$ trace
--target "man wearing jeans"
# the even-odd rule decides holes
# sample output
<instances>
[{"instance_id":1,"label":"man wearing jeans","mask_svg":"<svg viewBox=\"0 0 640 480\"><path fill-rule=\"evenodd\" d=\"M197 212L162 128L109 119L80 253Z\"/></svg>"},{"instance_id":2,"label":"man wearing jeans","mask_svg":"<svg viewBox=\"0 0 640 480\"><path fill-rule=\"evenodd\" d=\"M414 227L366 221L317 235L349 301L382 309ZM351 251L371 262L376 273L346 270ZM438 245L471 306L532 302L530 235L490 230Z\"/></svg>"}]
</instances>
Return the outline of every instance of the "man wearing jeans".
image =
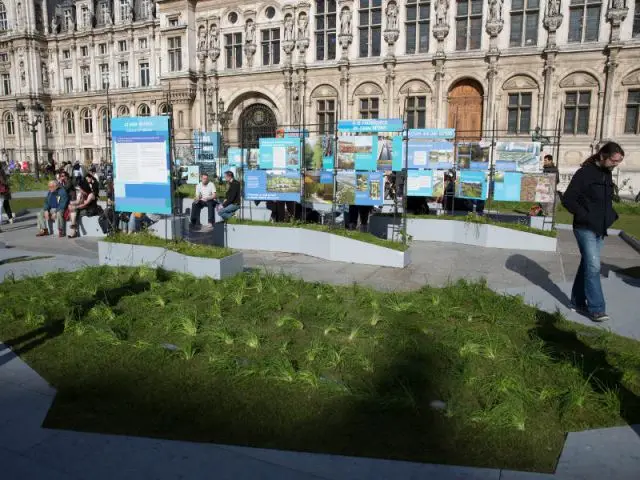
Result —
<instances>
[{"instance_id":1,"label":"man wearing jeans","mask_svg":"<svg viewBox=\"0 0 640 480\"><path fill-rule=\"evenodd\" d=\"M36 236L40 237L50 235L48 224L50 220L55 220L57 227L59 237L64 237L64 229L65 225L64 218L64 212L69 203L66 191L62 186L59 186L57 182L52 180L48 184L48 193L44 202L43 209L37 214L37 223L39 230Z\"/></svg>"},{"instance_id":2,"label":"man wearing jeans","mask_svg":"<svg viewBox=\"0 0 640 480\"><path fill-rule=\"evenodd\" d=\"M235 180L233 172L229 171L225 171L225 179L228 184L228 188L225 200L222 205L218 207L218 215L225 221L233 216L233 215L240 207L240 186L239 181Z\"/></svg>"},{"instance_id":3,"label":"man wearing jeans","mask_svg":"<svg viewBox=\"0 0 640 480\"><path fill-rule=\"evenodd\" d=\"M208 229L212 229L215 222L215 208L217 203L216 198L216 191L214 183L209 181L209 177L207 173L203 173L201 176L201 182L196 187L196 197L192 205L190 221L192 228L198 228L200 225L200 211L206 206L208 210Z\"/></svg>"},{"instance_id":4,"label":"man wearing jeans","mask_svg":"<svg viewBox=\"0 0 640 480\"><path fill-rule=\"evenodd\" d=\"M562 201L567 210L574 215L573 224L574 233L581 253L581 260L572 289L571 300L573 309L588 316L593 322L601 322L610 319L606 312L606 307L600 279L600 253L608 228L618 219L612 204L614 190L611 171L623 160L624 152L617 143L607 142L598 152L587 159L573 177L563 196Z\"/></svg>"}]
</instances>

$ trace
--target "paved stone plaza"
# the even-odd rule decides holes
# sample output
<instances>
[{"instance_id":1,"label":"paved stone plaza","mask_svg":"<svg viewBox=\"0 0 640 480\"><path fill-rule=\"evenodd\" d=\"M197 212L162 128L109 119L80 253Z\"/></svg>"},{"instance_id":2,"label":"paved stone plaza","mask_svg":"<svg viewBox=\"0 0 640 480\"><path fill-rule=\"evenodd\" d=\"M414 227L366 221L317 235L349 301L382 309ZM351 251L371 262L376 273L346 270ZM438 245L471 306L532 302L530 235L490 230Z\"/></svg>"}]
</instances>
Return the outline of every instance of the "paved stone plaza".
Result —
<instances>
[{"instance_id":1,"label":"paved stone plaza","mask_svg":"<svg viewBox=\"0 0 640 480\"><path fill-rule=\"evenodd\" d=\"M51 430L41 427L56 391L8 349L0 343L0 465L3 479L156 479L189 478L242 479L424 479L553 479L635 479L640 468L640 427L622 427L569 434L554 475L422 464L247 448ZM552 253L482 249L459 245L416 242L412 248L412 265L404 269L363 266L329 262L299 255L245 252L246 266L284 272L307 280L347 284L357 282L384 290L412 290L425 284L440 286L461 278L472 280L484 278L494 290L514 294L522 294L527 301L549 311L559 309L572 320L588 323L585 319L566 310L566 296L579 261L579 255L571 232L559 231L559 252ZM0 249L0 278L29 276L62 269L71 270L97 264L97 243L95 239L35 238L35 215L27 214L13 225L3 225L2 239L10 248ZM603 283L612 319L604 328L640 340L640 314L637 307L638 282L614 275L612 271L640 265L640 256L618 237L609 237L603 253Z\"/></svg>"}]
</instances>

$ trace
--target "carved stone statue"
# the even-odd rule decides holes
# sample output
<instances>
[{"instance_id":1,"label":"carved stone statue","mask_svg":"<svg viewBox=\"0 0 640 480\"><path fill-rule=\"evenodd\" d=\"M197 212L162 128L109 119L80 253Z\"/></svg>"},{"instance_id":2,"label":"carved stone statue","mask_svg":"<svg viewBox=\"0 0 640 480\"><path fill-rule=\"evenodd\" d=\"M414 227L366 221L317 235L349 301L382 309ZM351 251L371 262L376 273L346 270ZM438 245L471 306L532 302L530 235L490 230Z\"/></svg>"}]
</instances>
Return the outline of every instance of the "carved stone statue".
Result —
<instances>
[{"instance_id":1,"label":"carved stone statue","mask_svg":"<svg viewBox=\"0 0 640 480\"><path fill-rule=\"evenodd\" d=\"M207 49L207 32L205 26L201 25L198 30L198 41L197 50L199 51L203 51Z\"/></svg>"},{"instance_id":2,"label":"carved stone statue","mask_svg":"<svg viewBox=\"0 0 640 480\"><path fill-rule=\"evenodd\" d=\"M148 19L152 19L154 18L155 8L155 1L149 0L148 4L147 5L147 17Z\"/></svg>"},{"instance_id":3,"label":"carved stone statue","mask_svg":"<svg viewBox=\"0 0 640 480\"><path fill-rule=\"evenodd\" d=\"M502 21L503 0L489 0L489 8L487 20L487 23Z\"/></svg>"},{"instance_id":4,"label":"carved stone statue","mask_svg":"<svg viewBox=\"0 0 640 480\"><path fill-rule=\"evenodd\" d=\"M298 18L298 24L297 39L299 40L308 38L308 19L306 13L302 12Z\"/></svg>"},{"instance_id":5,"label":"carved stone statue","mask_svg":"<svg viewBox=\"0 0 640 480\"><path fill-rule=\"evenodd\" d=\"M291 15L287 15L285 18L284 27L284 41L292 41L294 40L294 36L293 32L294 28L294 24L293 19Z\"/></svg>"},{"instance_id":6,"label":"carved stone statue","mask_svg":"<svg viewBox=\"0 0 640 480\"><path fill-rule=\"evenodd\" d=\"M41 65L41 71L42 83L44 87L48 87L49 85L49 74L47 64L43 62Z\"/></svg>"},{"instance_id":7,"label":"carved stone statue","mask_svg":"<svg viewBox=\"0 0 640 480\"><path fill-rule=\"evenodd\" d=\"M129 22L133 22L134 18L134 10L133 1L131 0L129 0L128 3L127 18L125 19Z\"/></svg>"},{"instance_id":8,"label":"carved stone statue","mask_svg":"<svg viewBox=\"0 0 640 480\"><path fill-rule=\"evenodd\" d=\"M613 9L620 10L624 9L625 7L625 0L613 0L612 4L613 8ZM637 11L636 14L638 13Z\"/></svg>"},{"instance_id":9,"label":"carved stone statue","mask_svg":"<svg viewBox=\"0 0 640 480\"><path fill-rule=\"evenodd\" d=\"M352 16L350 9L346 7L342 9L340 18L341 24L340 33L343 35L348 35L352 32L351 28Z\"/></svg>"},{"instance_id":10,"label":"carved stone statue","mask_svg":"<svg viewBox=\"0 0 640 480\"><path fill-rule=\"evenodd\" d=\"M254 23L253 20L249 19L246 23L245 28L245 43L250 44L254 44L255 40L255 32L256 28Z\"/></svg>"},{"instance_id":11,"label":"carved stone statue","mask_svg":"<svg viewBox=\"0 0 640 480\"><path fill-rule=\"evenodd\" d=\"M300 87L298 82L293 82L292 89L292 115L293 113L292 123L295 125L299 125L301 116Z\"/></svg>"},{"instance_id":12,"label":"carved stone statue","mask_svg":"<svg viewBox=\"0 0 640 480\"><path fill-rule=\"evenodd\" d=\"M26 77L25 66L24 61L20 61L19 66L19 74L22 88L26 86Z\"/></svg>"},{"instance_id":13,"label":"carved stone statue","mask_svg":"<svg viewBox=\"0 0 640 480\"><path fill-rule=\"evenodd\" d=\"M16 28L21 29L23 25L22 5L19 1L16 6Z\"/></svg>"},{"instance_id":14,"label":"carved stone statue","mask_svg":"<svg viewBox=\"0 0 640 480\"><path fill-rule=\"evenodd\" d=\"M212 49L219 48L219 34L218 29L216 24L212 24L210 27L209 32L208 43L209 49Z\"/></svg>"},{"instance_id":15,"label":"carved stone statue","mask_svg":"<svg viewBox=\"0 0 640 480\"><path fill-rule=\"evenodd\" d=\"M396 2L390 2L387 7L386 13L387 15L387 30L398 30L398 8Z\"/></svg>"},{"instance_id":16,"label":"carved stone statue","mask_svg":"<svg viewBox=\"0 0 640 480\"><path fill-rule=\"evenodd\" d=\"M435 5L436 21L436 25L447 25L447 17L449 6L449 0L438 0Z\"/></svg>"},{"instance_id":17,"label":"carved stone statue","mask_svg":"<svg viewBox=\"0 0 640 480\"><path fill-rule=\"evenodd\" d=\"M51 33L56 34L58 33L58 26L59 28L58 21L58 17L55 15L53 15L51 22Z\"/></svg>"},{"instance_id":18,"label":"carved stone statue","mask_svg":"<svg viewBox=\"0 0 640 480\"><path fill-rule=\"evenodd\" d=\"M560 0L550 0L548 1L547 12L547 16L552 17L554 17L558 15L560 11Z\"/></svg>"}]
</instances>

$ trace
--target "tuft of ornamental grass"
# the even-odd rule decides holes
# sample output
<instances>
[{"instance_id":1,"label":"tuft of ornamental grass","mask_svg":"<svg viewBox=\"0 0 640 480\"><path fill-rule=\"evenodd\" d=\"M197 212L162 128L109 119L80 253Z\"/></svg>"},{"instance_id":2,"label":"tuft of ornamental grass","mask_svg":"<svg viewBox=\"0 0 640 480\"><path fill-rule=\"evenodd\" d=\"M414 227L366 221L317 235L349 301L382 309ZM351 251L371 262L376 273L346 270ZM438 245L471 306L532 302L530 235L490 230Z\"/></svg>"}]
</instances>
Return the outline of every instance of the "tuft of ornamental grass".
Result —
<instances>
[{"instance_id":1,"label":"tuft of ornamental grass","mask_svg":"<svg viewBox=\"0 0 640 480\"><path fill-rule=\"evenodd\" d=\"M46 427L417 461L550 472L554 469L567 432L640 422L640 350L637 342L570 322L525 305L521 298L496 295L484 284L459 282L440 289L427 287L408 293L383 293L359 286L336 286L306 282L283 275L250 272L221 282L145 268L97 267L0 284L0 336L59 391L45 422ZM34 348L20 342L27 334L43 339Z\"/></svg>"},{"instance_id":2,"label":"tuft of ornamental grass","mask_svg":"<svg viewBox=\"0 0 640 480\"><path fill-rule=\"evenodd\" d=\"M226 257L233 253L232 249L208 245L195 244L181 240L176 241L163 239L144 231L131 234L119 232L108 235L102 240L107 242L149 246L162 248L192 257L197 257L218 259Z\"/></svg>"}]
</instances>

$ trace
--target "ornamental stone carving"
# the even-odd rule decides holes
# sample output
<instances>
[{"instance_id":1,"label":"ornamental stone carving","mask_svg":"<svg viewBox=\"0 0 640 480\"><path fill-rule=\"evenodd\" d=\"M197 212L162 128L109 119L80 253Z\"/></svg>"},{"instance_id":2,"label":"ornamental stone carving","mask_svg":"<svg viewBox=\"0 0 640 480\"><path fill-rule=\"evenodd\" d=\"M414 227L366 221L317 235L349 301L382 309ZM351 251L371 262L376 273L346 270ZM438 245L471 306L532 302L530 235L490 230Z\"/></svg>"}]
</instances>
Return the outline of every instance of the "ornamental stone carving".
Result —
<instances>
[{"instance_id":1,"label":"ornamental stone carving","mask_svg":"<svg viewBox=\"0 0 640 480\"><path fill-rule=\"evenodd\" d=\"M396 2L389 2L387 8L386 12L387 22L387 27L384 32L384 36L386 43L393 47L399 36L398 21L398 8Z\"/></svg>"},{"instance_id":2,"label":"ornamental stone carving","mask_svg":"<svg viewBox=\"0 0 640 480\"><path fill-rule=\"evenodd\" d=\"M252 67L253 63L254 55L256 51L255 38L256 27L254 21L251 19L247 19L245 26L245 40L244 51L248 66Z\"/></svg>"},{"instance_id":3,"label":"ornamental stone carving","mask_svg":"<svg viewBox=\"0 0 640 480\"><path fill-rule=\"evenodd\" d=\"M504 25L503 16L503 0L489 0L489 7L487 17L486 28L486 32L492 37L496 37L502 30Z\"/></svg>"},{"instance_id":4,"label":"ornamental stone carving","mask_svg":"<svg viewBox=\"0 0 640 480\"><path fill-rule=\"evenodd\" d=\"M555 32L560 26L562 22L563 18L561 11L561 4L560 0L548 0L545 16L543 22L544 26L550 32Z\"/></svg>"},{"instance_id":5,"label":"ornamental stone carving","mask_svg":"<svg viewBox=\"0 0 640 480\"><path fill-rule=\"evenodd\" d=\"M448 12L450 3L449 0L438 0L434 3L435 17L436 21L433 30L434 37L440 42L444 40L448 34L450 29L448 19Z\"/></svg>"},{"instance_id":6,"label":"ornamental stone carving","mask_svg":"<svg viewBox=\"0 0 640 480\"><path fill-rule=\"evenodd\" d=\"M338 39L340 45L342 49L342 58L345 59L347 58L347 52L349 45L353 42L352 25L352 12L348 7L344 7L341 11L340 16L340 33Z\"/></svg>"},{"instance_id":7,"label":"ornamental stone carving","mask_svg":"<svg viewBox=\"0 0 640 480\"><path fill-rule=\"evenodd\" d=\"M207 39L207 31L205 26L204 25L200 25L198 29L198 36L197 51L199 52L203 52L208 49L207 48L208 44Z\"/></svg>"}]
</instances>

